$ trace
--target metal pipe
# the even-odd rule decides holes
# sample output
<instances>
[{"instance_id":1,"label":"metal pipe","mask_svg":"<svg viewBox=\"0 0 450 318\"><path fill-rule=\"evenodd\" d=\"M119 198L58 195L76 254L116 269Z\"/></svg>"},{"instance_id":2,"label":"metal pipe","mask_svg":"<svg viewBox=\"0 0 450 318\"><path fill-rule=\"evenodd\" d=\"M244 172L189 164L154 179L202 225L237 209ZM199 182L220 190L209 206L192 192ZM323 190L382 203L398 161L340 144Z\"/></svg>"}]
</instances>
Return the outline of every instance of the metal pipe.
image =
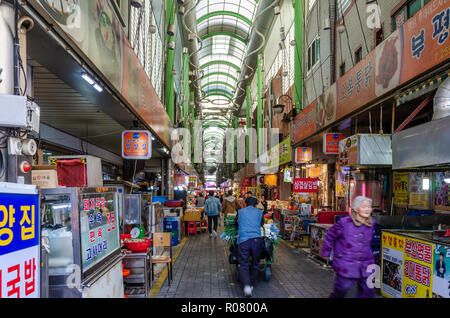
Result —
<instances>
[{"instance_id":1,"label":"metal pipe","mask_svg":"<svg viewBox=\"0 0 450 318\"><path fill-rule=\"evenodd\" d=\"M2 39L0 49L0 94L4 94L13 95L14 93L14 23L14 8L4 1L0 3L0 39Z\"/></svg>"},{"instance_id":2,"label":"metal pipe","mask_svg":"<svg viewBox=\"0 0 450 318\"><path fill-rule=\"evenodd\" d=\"M433 120L440 119L446 117L450 115L450 77L446 77L448 78L442 83L440 85L435 95L434 100L434 113L432 119Z\"/></svg>"},{"instance_id":3,"label":"metal pipe","mask_svg":"<svg viewBox=\"0 0 450 318\"><path fill-rule=\"evenodd\" d=\"M397 133L399 132L410 123L419 112L430 102L432 98L431 95L430 95L410 114L405 120L395 131L395 133Z\"/></svg>"},{"instance_id":4,"label":"metal pipe","mask_svg":"<svg viewBox=\"0 0 450 318\"><path fill-rule=\"evenodd\" d=\"M14 94L17 95L21 95L20 90L20 74L19 59L20 49L18 32L19 12L19 5L18 0L14 0L14 55L13 53L14 61Z\"/></svg>"},{"instance_id":5,"label":"metal pipe","mask_svg":"<svg viewBox=\"0 0 450 318\"><path fill-rule=\"evenodd\" d=\"M330 78L330 85L333 85L336 79L335 60L335 55L336 49L335 45L336 39L335 41L336 27L336 5L335 0L329 0L329 4L330 26L330 53L331 51L330 58L330 71L331 69Z\"/></svg>"}]
</instances>

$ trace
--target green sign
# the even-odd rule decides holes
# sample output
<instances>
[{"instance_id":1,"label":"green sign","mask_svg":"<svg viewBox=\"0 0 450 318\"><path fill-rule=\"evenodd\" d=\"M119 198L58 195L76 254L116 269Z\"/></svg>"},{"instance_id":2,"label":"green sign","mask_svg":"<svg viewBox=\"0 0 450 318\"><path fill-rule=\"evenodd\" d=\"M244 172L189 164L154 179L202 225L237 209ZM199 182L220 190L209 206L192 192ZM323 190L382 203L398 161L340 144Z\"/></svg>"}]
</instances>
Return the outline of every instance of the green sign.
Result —
<instances>
[{"instance_id":1,"label":"green sign","mask_svg":"<svg viewBox=\"0 0 450 318\"><path fill-rule=\"evenodd\" d=\"M270 150L269 151L269 158L268 167L271 168L276 166L280 166L288 163L291 162L291 141L290 136L287 138L279 144ZM276 157L278 155L278 161L277 163ZM276 150L276 149L278 149L278 154Z\"/></svg>"}]
</instances>

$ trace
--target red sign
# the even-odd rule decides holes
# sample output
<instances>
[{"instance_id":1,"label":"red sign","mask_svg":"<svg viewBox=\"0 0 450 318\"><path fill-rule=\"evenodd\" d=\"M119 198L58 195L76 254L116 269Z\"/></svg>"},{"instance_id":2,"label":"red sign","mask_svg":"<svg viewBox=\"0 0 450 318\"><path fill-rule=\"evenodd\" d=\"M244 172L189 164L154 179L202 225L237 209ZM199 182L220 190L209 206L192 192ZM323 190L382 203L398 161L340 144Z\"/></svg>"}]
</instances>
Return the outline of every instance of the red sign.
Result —
<instances>
[{"instance_id":1,"label":"red sign","mask_svg":"<svg viewBox=\"0 0 450 318\"><path fill-rule=\"evenodd\" d=\"M122 157L126 159L139 159L143 160L151 158L151 137L150 132L146 131L124 131L122 134Z\"/></svg>"},{"instance_id":2,"label":"red sign","mask_svg":"<svg viewBox=\"0 0 450 318\"><path fill-rule=\"evenodd\" d=\"M241 187L249 187L250 185L250 179L248 178L244 178L242 182Z\"/></svg>"},{"instance_id":3,"label":"red sign","mask_svg":"<svg viewBox=\"0 0 450 318\"><path fill-rule=\"evenodd\" d=\"M323 150L324 154L339 154L339 141L344 139L345 138L344 134L338 133L329 133L324 135L323 140Z\"/></svg>"},{"instance_id":4,"label":"red sign","mask_svg":"<svg viewBox=\"0 0 450 318\"><path fill-rule=\"evenodd\" d=\"M316 178L294 178L293 188L293 192L300 193L317 193L318 191L318 179Z\"/></svg>"}]
</instances>

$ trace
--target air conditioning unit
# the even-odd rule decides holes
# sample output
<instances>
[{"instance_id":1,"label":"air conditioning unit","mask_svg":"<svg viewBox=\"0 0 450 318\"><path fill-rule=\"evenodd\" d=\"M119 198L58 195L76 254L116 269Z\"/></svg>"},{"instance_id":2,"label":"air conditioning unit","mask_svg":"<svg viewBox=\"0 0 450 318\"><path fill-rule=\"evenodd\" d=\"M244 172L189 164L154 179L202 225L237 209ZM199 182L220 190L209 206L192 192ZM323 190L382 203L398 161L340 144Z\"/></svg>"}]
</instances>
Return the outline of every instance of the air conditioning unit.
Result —
<instances>
[{"instance_id":1,"label":"air conditioning unit","mask_svg":"<svg viewBox=\"0 0 450 318\"><path fill-rule=\"evenodd\" d=\"M40 109L38 105L32 101L28 100L26 96L8 95L0 95L0 127L17 128L21 128L35 133L39 133Z\"/></svg>"}]
</instances>

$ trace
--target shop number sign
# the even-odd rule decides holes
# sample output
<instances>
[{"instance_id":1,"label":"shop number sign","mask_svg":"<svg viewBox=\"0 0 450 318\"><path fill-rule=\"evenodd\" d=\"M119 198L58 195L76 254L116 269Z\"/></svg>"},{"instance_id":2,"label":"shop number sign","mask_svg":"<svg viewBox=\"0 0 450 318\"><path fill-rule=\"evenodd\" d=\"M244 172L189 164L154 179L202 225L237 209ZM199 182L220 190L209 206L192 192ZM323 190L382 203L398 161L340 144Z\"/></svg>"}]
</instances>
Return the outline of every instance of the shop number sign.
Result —
<instances>
[{"instance_id":1,"label":"shop number sign","mask_svg":"<svg viewBox=\"0 0 450 318\"><path fill-rule=\"evenodd\" d=\"M316 178L294 178L293 189L294 192L301 193L314 193L318 192L318 179Z\"/></svg>"},{"instance_id":2,"label":"shop number sign","mask_svg":"<svg viewBox=\"0 0 450 318\"><path fill-rule=\"evenodd\" d=\"M38 195L11 194L6 194L0 193L0 298L40 298L40 249L39 234L40 232L39 199Z\"/></svg>"},{"instance_id":3,"label":"shop number sign","mask_svg":"<svg viewBox=\"0 0 450 318\"><path fill-rule=\"evenodd\" d=\"M145 160L151 158L152 148L151 135L149 131L124 131L122 134L122 158L127 159Z\"/></svg>"}]
</instances>

